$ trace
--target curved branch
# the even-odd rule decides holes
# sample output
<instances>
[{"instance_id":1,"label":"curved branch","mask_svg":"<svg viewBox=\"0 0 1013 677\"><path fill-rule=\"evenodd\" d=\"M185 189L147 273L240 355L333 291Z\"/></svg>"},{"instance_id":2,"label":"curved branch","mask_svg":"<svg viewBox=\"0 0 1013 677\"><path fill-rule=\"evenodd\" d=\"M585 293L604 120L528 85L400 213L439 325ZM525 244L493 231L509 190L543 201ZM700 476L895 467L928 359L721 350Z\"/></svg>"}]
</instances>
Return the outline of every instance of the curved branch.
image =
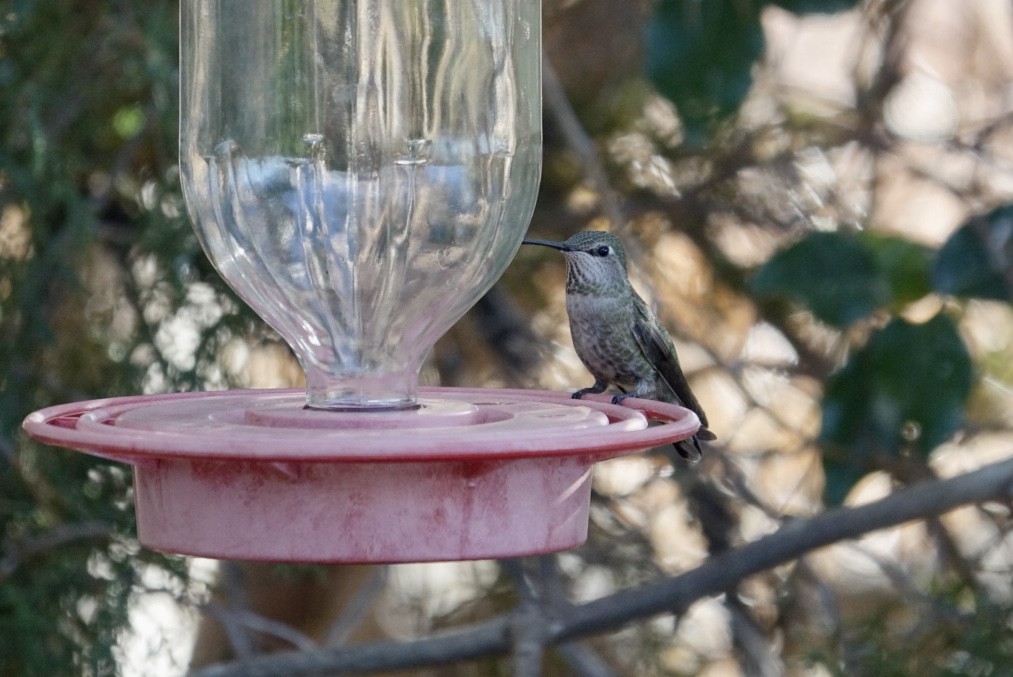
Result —
<instances>
[{"instance_id":1,"label":"curved branch","mask_svg":"<svg viewBox=\"0 0 1013 677\"><path fill-rule=\"evenodd\" d=\"M627 219L622 206L622 200L612 186L593 140L588 134L578 117L547 55L543 55L542 64L543 95L546 111L554 119L569 147L579 157L586 177L602 200L602 211L611 224L613 231L621 231L626 225Z\"/></svg>"},{"instance_id":2,"label":"curved branch","mask_svg":"<svg viewBox=\"0 0 1013 677\"><path fill-rule=\"evenodd\" d=\"M881 529L942 514L960 506L994 500L1013 500L1013 458L950 479L927 481L900 490L876 502L857 507L833 509L815 517L789 522L775 533L711 558L693 571L569 608L565 617L546 624L545 645L610 631L661 613L681 612L699 599L729 590L744 578L798 558L819 548ZM237 677L244 675L267 677L288 675L357 674L437 665L507 653L511 649L510 613L489 621L441 635L405 643L376 643L341 649L278 653L242 662L214 665L192 673L190 677Z\"/></svg>"}]
</instances>

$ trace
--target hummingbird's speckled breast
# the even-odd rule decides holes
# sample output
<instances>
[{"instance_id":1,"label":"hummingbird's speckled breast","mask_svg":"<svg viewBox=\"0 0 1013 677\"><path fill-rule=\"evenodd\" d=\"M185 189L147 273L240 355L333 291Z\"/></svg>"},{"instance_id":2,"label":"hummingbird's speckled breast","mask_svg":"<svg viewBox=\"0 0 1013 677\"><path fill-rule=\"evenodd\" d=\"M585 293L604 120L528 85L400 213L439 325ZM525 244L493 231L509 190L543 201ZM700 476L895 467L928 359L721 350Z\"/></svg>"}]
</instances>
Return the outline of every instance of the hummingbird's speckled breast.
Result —
<instances>
[{"instance_id":1,"label":"hummingbird's speckled breast","mask_svg":"<svg viewBox=\"0 0 1013 677\"><path fill-rule=\"evenodd\" d=\"M652 379L654 369L642 354L634 335L635 310L628 295L600 294L585 294L578 291L569 291L566 302L573 344L580 359L592 374L600 381L613 383L627 390L643 379Z\"/></svg>"}]
</instances>

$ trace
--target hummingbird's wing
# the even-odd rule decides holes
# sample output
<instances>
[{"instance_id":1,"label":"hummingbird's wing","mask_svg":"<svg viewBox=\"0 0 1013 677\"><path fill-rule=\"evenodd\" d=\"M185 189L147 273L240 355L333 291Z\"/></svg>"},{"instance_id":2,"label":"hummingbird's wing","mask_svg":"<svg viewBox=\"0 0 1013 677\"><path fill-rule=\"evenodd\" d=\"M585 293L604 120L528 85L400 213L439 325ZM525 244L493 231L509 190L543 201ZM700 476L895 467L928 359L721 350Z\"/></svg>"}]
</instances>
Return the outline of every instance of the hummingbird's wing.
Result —
<instances>
[{"instance_id":1,"label":"hummingbird's wing","mask_svg":"<svg viewBox=\"0 0 1013 677\"><path fill-rule=\"evenodd\" d=\"M634 333L637 344L648 361L654 365L662 379L679 403L693 411L700 419L701 427L697 434L700 439L712 440L717 438L708 428L707 418L699 402L691 390L681 368L672 340L639 296L634 295L635 314Z\"/></svg>"}]
</instances>

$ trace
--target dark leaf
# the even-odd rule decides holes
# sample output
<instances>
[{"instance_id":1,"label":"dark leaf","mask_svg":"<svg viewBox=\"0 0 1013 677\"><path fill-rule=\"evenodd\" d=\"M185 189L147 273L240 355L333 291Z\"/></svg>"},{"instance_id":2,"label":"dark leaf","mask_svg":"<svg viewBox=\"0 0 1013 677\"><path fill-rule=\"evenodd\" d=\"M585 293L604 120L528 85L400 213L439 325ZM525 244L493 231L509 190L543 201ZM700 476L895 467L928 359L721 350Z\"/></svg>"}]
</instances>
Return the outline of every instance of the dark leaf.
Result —
<instances>
[{"instance_id":1,"label":"dark leaf","mask_svg":"<svg viewBox=\"0 0 1013 677\"><path fill-rule=\"evenodd\" d=\"M818 13L829 14L847 10L852 8L858 4L858 0L773 0L770 4L777 6L794 13L799 14Z\"/></svg>"},{"instance_id":2,"label":"dark leaf","mask_svg":"<svg viewBox=\"0 0 1013 677\"><path fill-rule=\"evenodd\" d=\"M932 278L935 288L943 293L966 297L973 297L1008 301L1013 300L1013 205L1007 205L996 209L986 215L971 218L954 233L938 252L932 264Z\"/></svg>"},{"instance_id":3,"label":"dark leaf","mask_svg":"<svg viewBox=\"0 0 1013 677\"><path fill-rule=\"evenodd\" d=\"M926 248L903 238L880 235L865 230L857 238L872 253L881 272L885 277L889 287L891 305L897 309L908 303L921 299L932 291L931 278L931 252Z\"/></svg>"},{"instance_id":4,"label":"dark leaf","mask_svg":"<svg viewBox=\"0 0 1013 677\"><path fill-rule=\"evenodd\" d=\"M736 111L752 85L752 67L762 53L764 42L759 18L761 4L760 0L661 0L649 25L646 43L648 75L659 91L676 105L685 124L690 139L702 140L709 126L714 122Z\"/></svg>"},{"instance_id":5,"label":"dark leaf","mask_svg":"<svg viewBox=\"0 0 1013 677\"><path fill-rule=\"evenodd\" d=\"M886 303L890 297L890 283L881 272L874 255L854 237L836 232L814 233L771 258L751 280L750 287L757 294L790 298L810 309L819 319L839 327L845 327Z\"/></svg>"},{"instance_id":6,"label":"dark leaf","mask_svg":"<svg viewBox=\"0 0 1013 677\"><path fill-rule=\"evenodd\" d=\"M823 403L822 442L847 449L851 459L861 461L875 454L896 455L909 446L925 455L943 442L959 428L971 384L972 372L970 357L954 322L947 316L940 314L924 324L912 324L898 317L872 337L866 346L854 354L842 370L829 380Z\"/></svg>"},{"instance_id":7,"label":"dark leaf","mask_svg":"<svg viewBox=\"0 0 1013 677\"><path fill-rule=\"evenodd\" d=\"M752 85L753 66L763 53L764 37L760 21L761 9L771 3L794 13L830 13L849 9L858 4L857 0L728 0L660 0L648 28L646 42L648 75L659 91L676 105L685 125L689 142L701 143L706 140L708 130L715 123L737 111Z\"/></svg>"}]
</instances>

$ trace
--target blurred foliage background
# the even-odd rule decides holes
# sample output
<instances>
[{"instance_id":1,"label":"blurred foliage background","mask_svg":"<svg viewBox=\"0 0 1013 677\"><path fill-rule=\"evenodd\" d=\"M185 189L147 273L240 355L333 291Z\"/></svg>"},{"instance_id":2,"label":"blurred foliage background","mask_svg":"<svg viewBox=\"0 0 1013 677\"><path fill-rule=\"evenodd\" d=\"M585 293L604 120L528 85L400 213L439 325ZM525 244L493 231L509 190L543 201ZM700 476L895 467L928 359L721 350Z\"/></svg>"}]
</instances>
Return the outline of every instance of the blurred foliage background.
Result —
<instances>
[{"instance_id":1,"label":"blurred foliage background","mask_svg":"<svg viewBox=\"0 0 1013 677\"><path fill-rule=\"evenodd\" d=\"M613 461L597 473L594 517L588 546L557 558L568 592L577 599L691 568L709 555L834 504L866 501L929 475L949 476L1013 453L1013 312L1013 4L1005 0L707 0L543 0L546 66L546 169L531 232L560 240L583 228L610 228L628 241L635 280L676 335L682 360L720 438L703 463L690 469L651 455ZM361 637L405 637L489 613L510 601L499 573L482 564L393 570L382 587L366 568L285 569L226 564L215 595L193 561L146 552L134 540L130 469L31 442L18 429L28 412L55 403L140 392L299 384L299 370L271 332L224 288L198 247L182 204L177 169L177 3L155 0L5 0L0 7L0 647L0 675L77 675L142 674L180 674L198 632L197 662L237 655L236 626L251 636L247 652L285 643L265 625L226 623L228 604L277 617L258 596L318 600L315 632L305 604L284 619L318 641L337 641L332 617L357 590L374 590ZM999 674L1013 662L1013 534L1008 504L971 508L815 553L793 566L744 583L735 595L594 642L618 674ZM571 348L562 300L563 263L549 253L522 251L500 284L438 344L424 375L431 383L576 389L590 382ZM439 674L502 674L505 664L490 661ZM559 657L546 673L570 674ZM197 609L212 617L193 630Z\"/></svg>"}]
</instances>

